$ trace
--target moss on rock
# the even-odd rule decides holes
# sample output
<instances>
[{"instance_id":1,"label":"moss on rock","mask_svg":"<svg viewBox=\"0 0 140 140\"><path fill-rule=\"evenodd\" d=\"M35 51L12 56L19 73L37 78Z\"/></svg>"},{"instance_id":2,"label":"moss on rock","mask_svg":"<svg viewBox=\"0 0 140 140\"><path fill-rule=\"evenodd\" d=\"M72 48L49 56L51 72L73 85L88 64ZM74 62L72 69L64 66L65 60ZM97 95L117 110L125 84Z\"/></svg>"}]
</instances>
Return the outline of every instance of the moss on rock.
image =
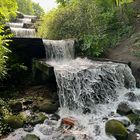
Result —
<instances>
[{"instance_id":1,"label":"moss on rock","mask_svg":"<svg viewBox=\"0 0 140 140\"><path fill-rule=\"evenodd\" d=\"M33 134L28 134L22 139L25 140L40 140L40 138Z\"/></svg>"},{"instance_id":2,"label":"moss on rock","mask_svg":"<svg viewBox=\"0 0 140 140\"><path fill-rule=\"evenodd\" d=\"M116 137L117 139L118 140L125 140L127 136L128 133L127 130L121 122L117 120L111 119L113 120L110 120L106 123L105 130L108 135L112 135Z\"/></svg>"},{"instance_id":3,"label":"moss on rock","mask_svg":"<svg viewBox=\"0 0 140 140\"><path fill-rule=\"evenodd\" d=\"M5 121L11 128L16 129L21 128L22 127L24 122L22 118L19 116L11 115L4 118Z\"/></svg>"},{"instance_id":4,"label":"moss on rock","mask_svg":"<svg viewBox=\"0 0 140 140\"><path fill-rule=\"evenodd\" d=\"M26 123L28 123L34 125L41 123L43 123L46 118L47 120L47 116L46 116L42 113L38 113L40 114L35 114L37 115L27 117Z\"/></svg>"},{"instance_id":5,"label":"moss on rock","mask_svg":"<svg viewBox=\"0 0 140 140\"><path fill-rule=\"evenodd\" d=\"M134 113L127 115L127 116L130 120L131 122L137 125L138 124L140 124L140 115L136 114L132 114Z\"/></svg>"}]
</instances>

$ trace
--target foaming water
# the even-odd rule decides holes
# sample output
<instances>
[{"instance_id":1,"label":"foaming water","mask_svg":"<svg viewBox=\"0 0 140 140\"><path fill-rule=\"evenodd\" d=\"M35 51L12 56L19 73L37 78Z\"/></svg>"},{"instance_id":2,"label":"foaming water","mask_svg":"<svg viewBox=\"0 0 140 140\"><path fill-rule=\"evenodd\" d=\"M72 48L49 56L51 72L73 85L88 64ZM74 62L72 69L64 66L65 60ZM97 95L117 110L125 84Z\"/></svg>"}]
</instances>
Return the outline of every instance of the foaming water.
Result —
<instances>
[{"instance_id":1,"label":"foaming water","mask_svg":"<svg viewBox=\"0 0 140 140\"><path fill-rule=\"evenodd\" d=\"M78 120L77 124L72 129L68 130L67 129L67 134L74 135L76 138L76 140L116 140L115 138L110 136L106 135L105 130L105 124L107 120L112 119L118 119L125 118L116 113L116 109L119 103L122 102L127 102L134 108L139 108L140 106L140 99L135 102L128 101L124 95L129 92L132 91L124 88L117 90L118 98L113 102L111 101L105 104L101 103L100 104L96 104L93 109L94 110L93 113L85 114L81 114L80 112L76 111L76 112L63 107L60 109L59 113L61 117L61 118L68 117L72 117ZM45 139L52 140L62 140L63 136L65 135L61 129L59 129L60 123L55 121L50 124L47 123L47 119L43 124L39 124L35 126L34 131L30 134L34 134L40 137L40 140L47 140ZM5 140L20 140L21 138L21 136L25 136L27 133L28 132L24 132L23 129L18 129L13 133L8 136ZM140 97L140 89L136 89L132 92L136 95ZM85 139L85 133L87 137Z\"/></svg>"},{"instance_id":2,"label":"foaming water","mask_svg":"<svg viewBox=\"0 0 140 140\"><path fill-rule=\"evenodd\" d=\"M22 37L29 38L27 37L31 38L34 38L36 33L35 30L36 29L32 29L20 28L16 28L12 27L10 28L12 33L13 33L15 37Z\"/></svg>"},{"instance_id":3,"label":"foaming water","mask_svg":"<svg viewBox=\"0 0 140 140\"><path fill-rule=\"evenodd\" d=\"M23 28L23 23L7 23L8 26L16 28Z\"/></svg>"},{"instance_id":4,"label":"foaming water","mask_svg":"<svg viewBox=\"0 0 140 140\"><path fill-rule=\"evenodd\" d=\"M54 61L46 62L49 64L55 67L54 68L57 83L58 87L58 91L59 99L61 107L66 107L73 110L82 109L82 110L87 109L92 110L96 103L100 103L104 102L105 103L109 102L109 100L115 100L117 95L116 93L116 89L125 87L130 88L135 88L136 83L135 79L132 74L130 69L127 65L118 63L106 62L93 61L86 59L76 58L78 59L67 61L63 61L59 63L58 63Z\"/></svg>"},{"instance_id":5,"label":"foaming water","mask_svg":"<svg viewBox=\"0 0 140 140\"><path fill-rule=\"evenodd\" d=\"M43 42L46 50L46 59L49 61L55 61L60 62L64 60L65 62L65 60L69 60L74 59L74 41L72 40L56 40L58 41L50 40L45 40L44 38Z\"/></svg>"},{"instance_id":6,"label":"foaming water","mask_svg":"<svg viewBox=\"0 0 140 140\"><path fill-rule=\"evenodd\" d=\"M66 128L61 125L61 120L59 122L55 121L47 120L42 124L36 125L32 133L40 137L41 140L62 140L65 134L69 134L75 136L76 140L117 140L112 136L106 135L105 130L105 123L110 119L120 119L125 118L116 113L117 107L120 102L127 102L135 109L140 107L140 89L136 89L136 82L128 65L119 63L93 61L86 58L85 59L79 58L74 59L74 42L70 41L61 41L43 40L46 51L46 57L47 61L46 63L54 67L54 70L58 88L58 93L60 104L59 114L61 119L67 117L70 118L75 118L76 122L73 128L69 129ZM131 91L139 98L134 102L129 101L125 94ZM14 135L11 134L6 140L16 139L18 140L17 135L19 137L17 130ZM133 129L134 126L130 126L132 127L128 129ZM19 134L22 135L22 133Z\"/></svg>"},{"instance_id":7,"label":"foaming water","mask_svg":"<svg viewBox=\"0 0 140 140\"><path fill-rule=\"evenodd\" d=\"M30 18L17 18L17 22L20 23L32 23L32 19Z\"/></svg>"},{"instance_id":8,"label":"foaming water","mask_svg":"<svg viewBox=\"0 0 140 140\"><path fill-rule=\"evenodd\" d=\"M26 18L31 19L36 19L37 17L38 16L30 15L24 15L24 18L28 19Z\"/></svg>"}]
</instances>

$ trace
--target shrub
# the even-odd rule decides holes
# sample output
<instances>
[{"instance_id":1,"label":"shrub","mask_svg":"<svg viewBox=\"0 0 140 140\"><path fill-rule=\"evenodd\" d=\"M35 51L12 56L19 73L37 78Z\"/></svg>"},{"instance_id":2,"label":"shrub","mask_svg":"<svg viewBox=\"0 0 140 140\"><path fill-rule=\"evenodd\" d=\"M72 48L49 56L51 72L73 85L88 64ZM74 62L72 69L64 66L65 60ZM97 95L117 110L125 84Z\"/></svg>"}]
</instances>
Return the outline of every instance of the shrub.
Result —
<instances>
[{"instance_id":1,"label":"shrub","mask_svg":"<svg viewBox=\"0 0 140 140\"><path fill-rule=\"evenodd\" d=\"M81 45L81 49L86 55L93 56L99 56L103 53L105 48L111 46L115 46L117 42L125 36L129 34L132 28L131 23L133 11L124 4L119 6L118 5L115 1L115 3L111 0L104 0L106 1L100 0L87 0L74 0L69 0L68 3L66 2L58 7L59 8L55 9L46 15L42 18L43 21L40 26L38 30L38 36L49 39L65 39L72 38L85 41L83 45Z\"/></svg>"}]
</instances>

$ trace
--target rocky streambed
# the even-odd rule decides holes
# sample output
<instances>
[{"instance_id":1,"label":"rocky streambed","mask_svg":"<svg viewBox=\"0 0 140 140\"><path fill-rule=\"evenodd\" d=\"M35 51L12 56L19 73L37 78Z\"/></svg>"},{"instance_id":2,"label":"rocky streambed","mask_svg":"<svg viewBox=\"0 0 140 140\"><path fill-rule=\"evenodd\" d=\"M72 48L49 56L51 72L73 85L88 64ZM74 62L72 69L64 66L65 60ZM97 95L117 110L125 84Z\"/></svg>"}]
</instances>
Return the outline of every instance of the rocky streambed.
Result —
<instances>
[{"instance_id":1,"label":"rocky streambed","mask_svg":"<svg viewBox=\"0 0 140 140\"><path fill-rule=\"evenodd\" d=\"M4 137L1 137L1 139L8 140L140 140L140 89L135 89L134 91L130 91L123 89L118 91L119 98L113 101L110 101L106 104L100 104L96 105L92 112L85 111L84 113L76 112L71 111L65 108L59 108L58 100L46 97L40 96L35 96L26 97L14 100L12 99L7 102L1 99L0 101L1 105L1 111L0 109L1 118L0 131L2 135L9 134Z\"/></svg>"}]
</instances>

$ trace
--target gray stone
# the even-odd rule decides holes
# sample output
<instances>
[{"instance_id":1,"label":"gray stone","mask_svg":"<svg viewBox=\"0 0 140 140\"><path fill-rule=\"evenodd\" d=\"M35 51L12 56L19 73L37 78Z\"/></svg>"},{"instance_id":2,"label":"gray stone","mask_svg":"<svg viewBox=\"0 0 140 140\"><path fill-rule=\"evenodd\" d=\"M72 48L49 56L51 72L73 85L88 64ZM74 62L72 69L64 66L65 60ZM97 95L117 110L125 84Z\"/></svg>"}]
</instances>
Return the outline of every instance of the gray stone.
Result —
<instances>
[{"instance_id":1,"label":"gray stone","mask_svg":"<svg viewBox=\"0 0 140 140\"><path fill-rule=\"evenodd\" d=\"M135 114L140 115L140 108L136 108L138 109L134 109L133 112Z\"/></svg>"},{"instance_id":2,"label":"gray stone","mask_svg":"<svg viewBox=\"0 0 140 140\"><path fill-rule=\"evenodd\" d=\"M51 115L50 119L53 120L54 120L58 121L60 118L61 117L57 114L52 114L54 115Z\"/></svg>"},{"instance_id":3,"label":"gray stone","mask_svg":"<svg viewBox=\"0 0 140 140\"><path fill-rule=\"evenodd\" d=\"M29 132L31 132L35 129L30 125L24 125L23 128L24 131Z\"/></svg>"},{"instance_id":4,"label":"gray stone","mask_svg":"<svg viewBox=\"0 0 140 140\"><path fill-rule=\"evenodd\" d=\"M123 102L122 102L118 105L117 112L118 114L123 115L127 115L132 113L132 110L128 104L129 103Z\"/></svg>"},{"instance_id":5,"label":"gray stone","mask_svg":"<svg viewBox=\"0 0 140 140\"><path fill-rule=\"evenodd\" d=\"M36 101L38 102L34 103L33 108L35 110L39 110L40 112L44 112L49 114L53 114L54 113L58 110L59 104L60 103L52 100L44 100L42 101Z\"/></svg>"},{"instance_id":6,"label":"gray stone","mask_svg":"<svg viewBox=\"0 0 140 140\"><path fill-rule=\"evenodd\" d=\"M137 140L137 135L134 133L129 133L127 139L128 140Z\"/></svg>"},{"instance_id":7,"label":"gray stone","mask_svg":"<svg viewBox=\"0 0 140 140\"><path fill-rule=\"evenodd\" d=\"M139 134L140 134L140 125L136 125L135 130L134 131Z\"/></svg>"},{"instance_id":8,"label":"gray stone","mask_svg":"<svg viewBox=\"0 0 140 140\"><path fill-rule=\"evenodd\" d=\"M137 101L137 97L133 92L129 92L125 94L125 97L127 97L129 101L133 101L131 102Z\"/></svg>"}]
</instances>

